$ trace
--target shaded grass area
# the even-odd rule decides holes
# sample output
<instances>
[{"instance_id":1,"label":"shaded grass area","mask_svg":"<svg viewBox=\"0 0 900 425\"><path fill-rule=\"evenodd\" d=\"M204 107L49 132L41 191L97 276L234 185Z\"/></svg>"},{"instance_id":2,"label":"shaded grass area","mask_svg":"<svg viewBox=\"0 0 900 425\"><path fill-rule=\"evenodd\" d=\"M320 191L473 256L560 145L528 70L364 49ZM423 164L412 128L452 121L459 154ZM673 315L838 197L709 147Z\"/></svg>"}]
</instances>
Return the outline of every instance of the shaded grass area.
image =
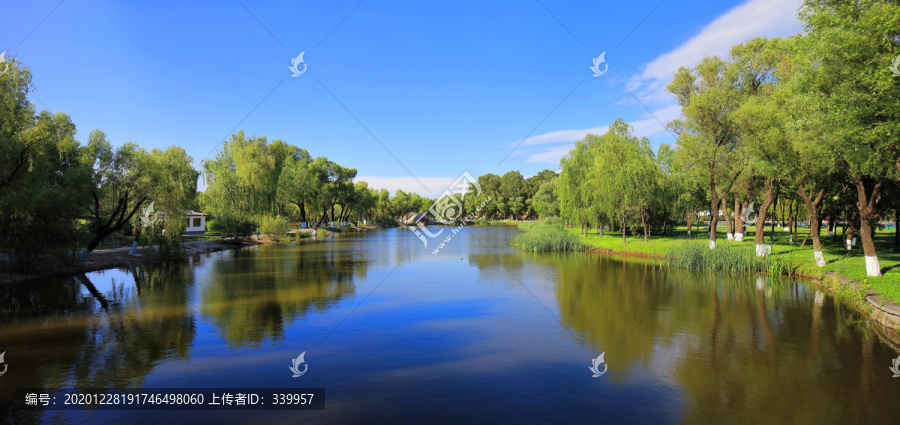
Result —
<instances>
[{"instance_id":1,"label":"shaded grass area","mask_svg":"<svg viewBox=\"0 0 900 425\"><path fill-rule=\"evenodd\" d=\"M774 235L774 241L770 243L770 227L766 227L765 242L773 247L768 264L777 264L783 274L794 272L808 275L824 280L828 271L864 284L869 289L900 305L900 251L894 247L894 230L876 230L875 243L883 277L867 277L863 253L860 240L848 253L839 235L837 239L822 234L823 254L827 262L826 267L816 267L813 254L812 239L807 240L805 247L799 247L810 229L798 226L798 241L792 244L789 240L789 233L778 227ZM692 237L686 234L686 226L677 228L668 235L653 236L647 243L641 238L629 238L623 245L620 233L606 232L602 237L593 232L580 240L590 248L629 253L639 253L667 257L684 249L685 242L694 241L697 246L708 251L707 243L708 239L706 228L694 228ZM750 229L742 242L726 241L724 229L720 227L717 239L717 248L736 248L754 254L754 231ZM723 259L705 260L724 265L734 261L723 254ZM580 228L567 228L568 233L578 236Z\"/></svg>"}]
</instances>

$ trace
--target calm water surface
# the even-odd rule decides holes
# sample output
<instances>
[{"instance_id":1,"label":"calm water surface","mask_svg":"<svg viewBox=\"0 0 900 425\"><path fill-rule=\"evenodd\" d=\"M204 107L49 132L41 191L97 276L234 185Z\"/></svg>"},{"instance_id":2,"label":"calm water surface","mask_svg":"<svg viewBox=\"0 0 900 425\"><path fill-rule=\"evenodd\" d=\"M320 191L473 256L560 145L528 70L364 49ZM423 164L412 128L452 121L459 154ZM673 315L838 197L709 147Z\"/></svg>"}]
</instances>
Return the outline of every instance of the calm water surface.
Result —
<instances>
[{"instance_id":1,"label":"calm water surface","mask_svg":"<svg viewBox=\"0 0 900 425\"><path fill-rule=\"evenodd\" d=\"M510 226L469 226L435 256L408 230L395 229L343 234L317 241L301 241L197 256L183 261L92 273L85 276L0 288L0 352L5 351L9 371L0 378L0 423L147 423L172 424L302 423L563 423L788 423L793 424L900 423L900 378L893 378L888 366L899 353L880 337L882 331L828 296L818 307L813 286L793 281L664 270L645 260L625 260L593 254L525 254L507 247L518 230ZM326 411L173 412L77 411L13 412L9 403L15 387L77 388L174 387L203 388L326 388ZM308 373L292 379L290 361L305 350ZM591 360L604 352L608 373L592 379Z\"/></svg>"}]
</instances>

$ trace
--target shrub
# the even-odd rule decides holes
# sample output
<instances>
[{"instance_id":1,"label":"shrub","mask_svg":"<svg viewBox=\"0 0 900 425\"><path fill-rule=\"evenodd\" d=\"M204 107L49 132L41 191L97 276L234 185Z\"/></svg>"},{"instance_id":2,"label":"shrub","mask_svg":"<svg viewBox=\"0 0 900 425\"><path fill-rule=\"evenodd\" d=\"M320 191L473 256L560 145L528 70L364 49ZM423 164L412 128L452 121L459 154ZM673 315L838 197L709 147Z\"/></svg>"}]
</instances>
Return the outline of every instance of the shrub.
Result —
<instances>
[{"instance_id":1,"label":"shrub","mask_svg":"<svg viewBox=\"0 0 900 425\"><path fill-rule=\"evenodd\" d=\"M543 222L536 225L530 230L514 239L513 244L516 248L527 251L538 252L571 251L578 251L585 248L578 236L569 233L560 222Z\"/></svg>"},{"instance_id":2,"label":"shrub","mask_svg":"<svg viewBox=\"0 0 900 425\"><path fill-rule=\"evenodd\" d=\"M282 236L287 232L288 224L284 218L276 216L263 216L258 219L259 225L259 230L261 234L265 234L272 235L274 239L276 239Z\"/></svg>"},{"instance_id":3,"label":"shrub","mask_svg":"<svg viewBox=\"0 0 900 425\"><path fill-rule=\"evenodd\" d=\"M398 227L399 223L396 221L390 218L386 217L382 217L375 220L375 224L379 226L386 227Z\"/></svg>"},{"instance_id":4,"label":"shrub","mask_svg":"<svg viewBox=\"0 0 900 425\"><path fill-rule=\"evenodd\" d=\"M232 216L219 216L209 222L208 227L214 231L234 236L234 242L237 242L239 237L245 237L251 235L255 230L257 225L253 220Z\"/></svg>"}]
</instances>

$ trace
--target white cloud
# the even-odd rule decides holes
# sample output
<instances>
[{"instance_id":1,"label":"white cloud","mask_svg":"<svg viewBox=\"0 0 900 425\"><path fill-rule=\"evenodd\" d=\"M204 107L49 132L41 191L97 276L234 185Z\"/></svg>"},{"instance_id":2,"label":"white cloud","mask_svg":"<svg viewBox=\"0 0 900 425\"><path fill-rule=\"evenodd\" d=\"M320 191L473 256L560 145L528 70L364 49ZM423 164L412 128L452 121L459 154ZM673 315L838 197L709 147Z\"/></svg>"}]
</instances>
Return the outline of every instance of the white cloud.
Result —
<instances>
[{"instance_id":1,"label":"white cloud","mask_svg":"<svg viewBox=\"0 0 900 425\"><path fill-rule=\"evenodd\" d=\"M802 0L750 0L723 14L701 29L698 34L673 50L662 54L641 67L641 73L628 79L626 86L645 105L653 105L655 109L652 114L645 114L638 121L628 121L634 128L635 136L655 137L668 134L663 125L680 116L680 108L665 88L680 66L690 67L696 65L703 57L713 55L727 57L731 47L756 37L780 37L798 33L803 28L796 16ZM560 159L573 148L575 140L583 139L588 133L601 134L607 132L607 126L582 129L559 130L528 137L518 148L554 143L567 142L565 146L555 146L539 152L530 152L526 162L538 162L558 165ZM634 104L634 98L629 94L622 103ZM518 142L509 144L514 147Z\"/></svg>"},{"instance_id":2,"label":"white cloud","mask_svg":"<svg viewBox=\"0 0 900 425\"><path fill-rule=\"evenodd\" d=\"M690 67L698 64L703 57L717 55L724 58L728 56L731 47L756 37L780 37L798 33L803 28L796 16L802 0L751 0L730 10L701 29L699 33L672 51L662 54L643 66L640 74L630 78L626 86L645 104L649 102L668 103L672 101L671 97L665 90L665 86L680 66Z\"/></svg>"},{"instance_id":3,"label":"white cloud","mask_svg":"<svg viewBox=\"0 0 900 425\"><path fill-rule=\"evenodd\" d=\"M572 149L574 145L573 143L568 143L564 146L560 147L555 147L544 152L534 154L530 155L526 162L537 163L545 163L558 166L560 159Z\"/></svg>"},{"instance_id":4,"label":"white cloud","mask_svg":"<svg viewBox=\"0 0 900 425\"><path fill-rule=\"evenodd\" d=\"M603 134L608 130L606 126L583 129L575 129L555 131L541 134L524 139L521 143L517 142L513 142L509 144L511 148L515 146L524 147L551 143L568 142L581 139L588 133L595 134Z\"/></svg>"},{"instance_id":5,"label":"white cloud","mask_svg":"<svg viewBox=\"0 0 900 425\"><path fill-rule=\"evenodd\" d=\"M363 181L367 182L369 187L377 190L384 189L388 189L393 195L398 189L408 193L413 192L425 197L433 198L442 195L445 191L450 190L457 178L427 177L388 177L366 176L359 176L354 179L354 182ZM426 187L431 192L426 191Z\"/></svg>"},{"instance_id":6,"label":"white cloud","mask_svg":"<svg viewBox=\"0 0 900 425\"><path fill-rule=\"evenodd\" d=\"M559 164L559 160L574 147L574 141L583 139L588 133L601 135L607 132L607 126L588 129L558 131L535 136L540 137L546 135L564 133L568 139L553 140L556 142L568 142L563 146L555 146L536 153L531 153L525 162L550 164L555 166ZM654 111L652 115L646 113L642 119L628 123L633 127L633 131L636 136L651 138L668 134L664 125L680 116L680 107L676 104ZM541 143L531 143L536 146Z\"/></svg>"}]
</instances>

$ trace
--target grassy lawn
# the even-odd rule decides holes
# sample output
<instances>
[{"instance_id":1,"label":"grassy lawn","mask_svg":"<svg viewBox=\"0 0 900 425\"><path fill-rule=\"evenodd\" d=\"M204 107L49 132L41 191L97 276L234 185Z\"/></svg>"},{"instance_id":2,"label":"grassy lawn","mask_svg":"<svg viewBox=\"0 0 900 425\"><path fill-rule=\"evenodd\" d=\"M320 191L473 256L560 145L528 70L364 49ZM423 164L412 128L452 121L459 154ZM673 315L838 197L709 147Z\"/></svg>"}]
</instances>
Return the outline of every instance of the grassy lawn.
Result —
<instances>
[{"instance_id":1,"label":"grassy lawn","mask_svg":"<svg viewBox=\"0 0 900 425\"><path fill-rule=\"evenodd\" d=\"M800 272L819 277L825 272L832 272L865 284L873 290L900 305L900 251L894 247L894 230L877 230L875 240L876 248L883 275L879 277L867 277L861 242L858 238L856 245L848 254L839 235L837 240L822 233L823 253L828 265L822 268L816 267L813 255L812 238L808 239L804 248L799 246L810 229L798 226L798 241L794 244L789 243L789 233L778 227L772 244L772 256L788 261L796 266ZM708 238L706 229L694 227L692 237L686 234L686 227L682 226L665 236L652 236L649 242L644 242L643 238L629 237L626 243L622 244L621 233L607 232L602 238L596 234L596 229L592 229L590 234L582 239L586 246L620 252L632 252L666 256L671 251L679 248L684 242L693 240L705 244ZM726 241L724 226L717 233L717 245L744 246L751 248L754 244L754 233L750 228L743 242ZM771 227L767 225L765 242L770 245L769 231ZM576 228L568 228L570 232L577 235L580 229ZM531 227L533 223L522 223L521 227Z\"/></svg>"}]
</instances>

